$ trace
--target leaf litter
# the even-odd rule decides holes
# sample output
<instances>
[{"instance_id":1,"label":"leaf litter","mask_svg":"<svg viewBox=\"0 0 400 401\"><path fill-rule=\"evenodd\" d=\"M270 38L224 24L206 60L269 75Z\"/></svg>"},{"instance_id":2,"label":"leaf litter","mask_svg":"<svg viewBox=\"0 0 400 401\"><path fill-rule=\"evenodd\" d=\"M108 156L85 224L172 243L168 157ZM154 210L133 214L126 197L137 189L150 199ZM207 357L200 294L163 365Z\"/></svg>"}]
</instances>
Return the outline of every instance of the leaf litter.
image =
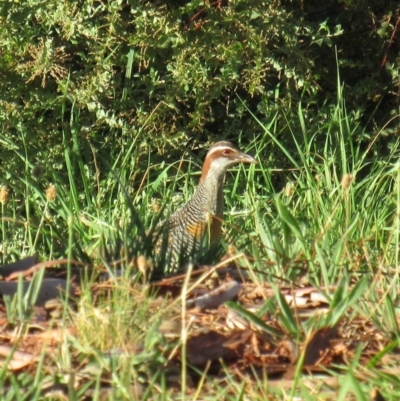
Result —
<instances>
[{"instance_id":1,"label":"leaf litter","mask_svg":"<svg viewBox=\"0 0 400 401\"><path fill-rule=\"evenodd\" d=\"M319 383L325 384L333 393L340 384L333 372L342 373L358 357L362 365L384 370L384 366L390 365L398 352L396 344L387 352L383 352L392 342L388 333L383 333L371 320L350 308L350 317L344 314L334 325L321 323L331 311L328 293L335 293L337 287L317 288L310 285L290 286L285 283L279 286L249 279L247 274L233 275L224 267L222 275L215 266L194 271L184 292L185 275L176 275L150 284L130 283L133 296L144 300L148 293L156 294L149 302L148 314L156 313L160 310L167 310L156 331L164 340L154 346L165 356L154 366L146 366L151 370L162 370L171 389L180 389L181 379L180 370L184 364L189 367L187 373L188 391L194 390L203 370L209 378L218 378L220 384L227 380L227 372L239 380L254 381L267 376L269 385L289 389L296 384L296 374L302 372L302 384L311 389ZM68 276L65 261L51 261L38 264L35 256L1 267L0 291L3 301L0 307L1 338L0 347L0 366L14 372L35 372L41 363L41 369L59 379L43 384L43 395L55 397L60 393L66 396L72 387L88 398L99 379L105 399L110 395L112 382L109 369L99 368L92 358L98 351L86 349L77 345L80 332L73 319L65 319L65 304L72 314L79 313L79 297L80 263L72 264L72 274ZM8 300L19 294L25 296L31 289L32 278L43 270L44 274L38 287L33 307L17 317L10 316ZM100 351L105 359L136 357L138 362L148 359L146 346L141 339L133 345ZM123 278L117 277L101 282L93 281L92 292L94 301L108 296ZM59 349L64 343L73 349L73 373L57 372ZM142 375L140 379L133 377L129 392L138 398L144 392L143 385L151 383L150 376ZM368 380L368 375L355 371L355 376L361 380ZM384 399L377 389L373 399ZM180 299L182 293L186 294L183 310ZM307 329L309 319L316 319L311 328ZM94 314L99 313L98 318L107 319L94 307ZM376 377L377 373L370 369L369 376Z\"/></svg>"}]
</instances>

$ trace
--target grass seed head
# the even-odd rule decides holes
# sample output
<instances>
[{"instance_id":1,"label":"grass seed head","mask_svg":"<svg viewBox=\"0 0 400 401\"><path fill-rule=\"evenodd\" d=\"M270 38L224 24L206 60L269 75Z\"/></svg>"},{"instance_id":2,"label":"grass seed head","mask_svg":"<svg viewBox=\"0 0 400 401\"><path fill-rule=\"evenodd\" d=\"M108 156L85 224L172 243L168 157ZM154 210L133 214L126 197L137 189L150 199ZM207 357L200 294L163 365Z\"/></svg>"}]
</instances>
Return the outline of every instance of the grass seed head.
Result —
<instances>
[{"instance_id":1,"label":"grass seed head","mask_svg":"<svg viewBox=\"0 0 400 401\"><path fill-rule=\"evenodd\" d=\"M353 181L354 177L352 174L345 174L342 179L341 184L342 188L345 190L349 188Z\"/></svg>"},{"instance_id":2,"label":"grass seed head","mask_svg":"<svg viewBox=\"0 0 400 401\"><path fill-rule=\"evenodd\" d=\"M10 194L10 191L7 186L3 185L1 185L0 188L0 203L2 203L4 205L8 203Z\"/></svg>"},{"instance_id":3,"label":"grass seed head","mask_svg":"<svg viewBox=\"0 0 400 401\"><path fill-rule=\"evenodd\" d=\"M290 181L288 182L287 182L283 191L285 196L287 197L291 197L295 191L295 186L294 182Z\"/></svg>"},{"instance_id":4,"label":"grass seed head","mask_svg":"<svg viewBox=\"0 0 400 401\"><path fill-rule=\"evenodd\" d=\"M57 190L54 184L50 184L46 190L45 191L45 195L47 199L47 201L51 202L54 201L57 196Z\"/></svg>"}]
</instances>

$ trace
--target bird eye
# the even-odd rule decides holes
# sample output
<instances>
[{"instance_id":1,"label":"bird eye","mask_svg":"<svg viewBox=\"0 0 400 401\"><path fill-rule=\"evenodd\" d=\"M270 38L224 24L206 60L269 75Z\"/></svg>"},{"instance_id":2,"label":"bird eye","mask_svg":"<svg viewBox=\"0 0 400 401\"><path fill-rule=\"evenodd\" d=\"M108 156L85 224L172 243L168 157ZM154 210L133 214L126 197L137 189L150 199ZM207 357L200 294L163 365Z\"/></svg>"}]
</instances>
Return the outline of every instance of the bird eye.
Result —
<instances>
[{"instance_id":1,"label":"bird eye","mask_svg":"<svg viewBox=\"0 0 400 401\"><path fill-rule=\"evenodd\" d=\"M224 154L222 155L228 155L232 152L231 151L230 149L224 149L222 153Z\"/></svg>"}]
</instances>

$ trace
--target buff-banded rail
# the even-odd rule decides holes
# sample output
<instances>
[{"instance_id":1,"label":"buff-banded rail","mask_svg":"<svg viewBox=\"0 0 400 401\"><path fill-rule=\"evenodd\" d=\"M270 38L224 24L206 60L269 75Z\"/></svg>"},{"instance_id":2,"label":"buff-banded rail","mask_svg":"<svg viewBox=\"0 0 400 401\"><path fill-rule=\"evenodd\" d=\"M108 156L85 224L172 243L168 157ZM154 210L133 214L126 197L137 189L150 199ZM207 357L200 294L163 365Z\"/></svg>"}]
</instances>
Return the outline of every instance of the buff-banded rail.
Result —
<instances>
[{"instance_id":1,"label":"buff-banded rail","mask_svg":"<svg viewBox=\"0 0 400 401\"><path fill-rule=\"evenodd\" d=\"M221 228L223 216L224 202L223 188L226 171L232 166L241 163L258 163L255 158L241 151L228 141L220 141L211 146L205 158L199 183L191 199L159 225L163 233L163 245L158 248L165 250L168 257L189 257L195 255L206 243L208 247L219 240L221 233Z\"/></svg>"}]
</instances>

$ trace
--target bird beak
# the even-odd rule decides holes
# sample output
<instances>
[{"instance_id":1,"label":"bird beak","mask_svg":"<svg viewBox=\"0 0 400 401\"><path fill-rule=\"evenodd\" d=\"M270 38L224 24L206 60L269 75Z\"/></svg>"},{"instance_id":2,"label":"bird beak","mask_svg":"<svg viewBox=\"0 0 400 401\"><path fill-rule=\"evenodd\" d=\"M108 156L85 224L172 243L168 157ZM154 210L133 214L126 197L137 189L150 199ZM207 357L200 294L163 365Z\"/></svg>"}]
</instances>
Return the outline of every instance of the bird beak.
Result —
<instances>
[{"instance_id":1,"label":"bird beak","mask_svg":"<svg viewBox=\"0 0 400 401\"><path fill-rule=\"evenodd\" d=\"M258 164L259 162L253 157L245 153L241 152L240 156L241 162L246 163L251 163Z\"/></svg>"}]
</instances>

